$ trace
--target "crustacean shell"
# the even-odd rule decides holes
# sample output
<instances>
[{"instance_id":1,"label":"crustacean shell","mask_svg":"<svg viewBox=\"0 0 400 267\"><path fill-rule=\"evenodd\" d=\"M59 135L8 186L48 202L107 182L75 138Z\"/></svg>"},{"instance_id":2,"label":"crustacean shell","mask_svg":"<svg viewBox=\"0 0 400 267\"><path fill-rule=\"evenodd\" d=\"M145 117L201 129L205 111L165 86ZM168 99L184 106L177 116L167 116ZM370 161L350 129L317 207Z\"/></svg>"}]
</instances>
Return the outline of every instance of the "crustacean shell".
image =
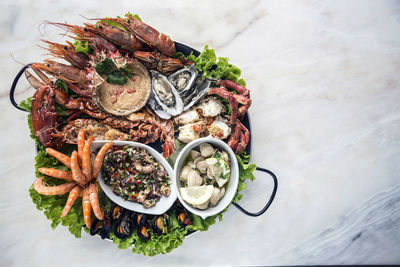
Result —
<instances>
[{"instance_id":1,"label":"crustacean shell","mask_svg":"<svg viewBox=\"0 0 400 267\"><path fill-rule=\"evenodd\" d=\"M162 109L170 115L173 116L179 115L183 110L183 104L182 100L177 91L170 81L163 75L156 71L151 70L152 82L152 94L157 102L162 108Z\"/></svg>"}]
</instances>

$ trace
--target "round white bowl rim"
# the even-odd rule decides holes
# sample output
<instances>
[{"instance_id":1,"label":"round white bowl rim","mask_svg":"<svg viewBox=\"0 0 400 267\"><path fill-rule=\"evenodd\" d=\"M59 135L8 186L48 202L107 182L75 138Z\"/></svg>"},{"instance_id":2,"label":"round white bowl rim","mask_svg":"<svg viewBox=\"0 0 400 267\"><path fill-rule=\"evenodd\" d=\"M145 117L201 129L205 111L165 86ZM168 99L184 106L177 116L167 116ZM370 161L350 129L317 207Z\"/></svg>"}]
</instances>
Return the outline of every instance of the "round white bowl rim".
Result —
<instances>
[{"instance_id":1,"label":"round white bowl rim","mask_svg":"<svg viewBox=\"0 0 400 267\"><path fill-rule=\"evenodd\" d=\"M103 145L108 142L113 141L114 146L121 146L128 145L134 147L138 147L146 149L146 151L155 157L156 161L160 163L168 173L170 181L171 194L167 197L162 196L155 206L151 208L144 208L142 204L136 203L131 201L125 200L121 197L114 194L110 186L106 185L102 177L102 170L98 176L98 180L101 187L105 194L115 203L126 209L133 211L147 214L158 215L165 213L173 204L176 200L177 196L176 190L174 185L175 181L174 176L174 172L172 168L163 156L153 148L145 144L131 141L105 140L98 140L92 142L91 147L91 152L92 152L98 149ZM92 156L92 161L94 158Z\"/></svg>"},{"instance_id":2,"label":"round white bowl rim","mask_svg":"<svg viewBox=\"0 0 400 267\"><path fill-rule=\"evenodd\" d=\"M177 197L184 207L192 213L198 215L204 219L207 217L218 214L226 208L231 202L236 193L238 185L239 179L239 169L235 153L233 151L224 141L208 136L209 137L199 138L192 141L185 146L179 154L175 162L174 168L174 172L175 180L173 184L177 193ZM210 207L204 210L201 210L193 207L182 199L179 189L180 187L180 181L179 179L180 169L183 163L191 149L198 146L202 143L207 143L205 142L212 144L210 145L217 144L215 145L221 147L228 153L230 158L231 174L230 178L229 183L224 196L214 207Z\"/></svg>"}]
</instances>

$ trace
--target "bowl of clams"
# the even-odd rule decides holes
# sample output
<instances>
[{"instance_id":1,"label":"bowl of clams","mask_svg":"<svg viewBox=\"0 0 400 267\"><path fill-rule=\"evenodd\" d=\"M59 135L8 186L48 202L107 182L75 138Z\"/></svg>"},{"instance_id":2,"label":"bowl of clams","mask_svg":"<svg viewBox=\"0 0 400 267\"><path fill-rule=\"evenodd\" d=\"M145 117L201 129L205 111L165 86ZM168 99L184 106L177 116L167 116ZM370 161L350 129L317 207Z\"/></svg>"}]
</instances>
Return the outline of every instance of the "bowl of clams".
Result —
<instances>
[{"instance_id":1,"label":"bowl of clams","mask_svg":"<svg viewBox=\"0 0 400 267\"><path fill-rule=\"evenodd\" d=\"M175 163L174 169L175 175L175 183L173 183L177 192L178 198L184 207L192 213L200 216L204 219L208 217L219 213L227 207L231 202L237 190L239 177L239 170L237 160L235 154L226 143L218 139L213 138L211 136L197 139L187 144L180 153Z\"/></svg>"}]
</instances>

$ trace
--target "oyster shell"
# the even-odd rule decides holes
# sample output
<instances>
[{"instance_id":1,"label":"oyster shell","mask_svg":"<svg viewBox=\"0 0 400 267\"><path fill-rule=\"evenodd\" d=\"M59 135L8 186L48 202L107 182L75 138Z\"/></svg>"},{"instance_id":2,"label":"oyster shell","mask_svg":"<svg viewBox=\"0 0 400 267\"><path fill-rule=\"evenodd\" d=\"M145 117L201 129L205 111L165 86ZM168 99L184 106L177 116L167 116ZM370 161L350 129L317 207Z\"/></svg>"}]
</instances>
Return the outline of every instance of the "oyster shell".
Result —
<instances>
[{"instance_id":1,"label":"oyster shell","mask_svg":"<svg viewBox=\"0 0 400 267\"><path fill-rule=\"evenodd\" d=\"M187 92L184 96L182 96L183 100L184 108L183 106L183 111L185 111L191 107L195 104L205 95L206 95L211 84L211 81L207 79L204 79L200 77L198 77L195 82L192 88L189 90Z\"/></svg>"},{"instance_id":2,"label":"oyster shell","mask_svg":"<svg viewBox=\"0 0 400 267\"><path fill-rule=\"evenodd\" d=\"M178 92L173 85L165 76L154 70L150 70L152 78L152 90L153 96L158 104L162 107L162 109L170 115L173 116L179 115L183 110L183 103L181 98Z\"/></svg>"},{"instance_id":3,"label":"oyster shell","mask_svg":"<svg viewBox=\"0 0 400 267\"><path fill-rule=\"evenodd\" d=\"M181 97L185 95L187 91L191 88L196 79L198 75L198 71L193 63L189 68L183 68L177 71L169 76L168 79L174 86L178 91Z\"/></svg>"},{"instance_id":4,"label":"oyster shell","mask_svg":"<svg viewBox=\"0 0 400 267\"><path fill-rule=\"evenodd\" d=\"M159 105L155 98L154 94L155 93L151 92L150 97L148 101L148 104L151 108L160 118L165 119L170 119L171 117L172 116L165 111L164 110L161 105Z\"/></svg>"}]
</instances>

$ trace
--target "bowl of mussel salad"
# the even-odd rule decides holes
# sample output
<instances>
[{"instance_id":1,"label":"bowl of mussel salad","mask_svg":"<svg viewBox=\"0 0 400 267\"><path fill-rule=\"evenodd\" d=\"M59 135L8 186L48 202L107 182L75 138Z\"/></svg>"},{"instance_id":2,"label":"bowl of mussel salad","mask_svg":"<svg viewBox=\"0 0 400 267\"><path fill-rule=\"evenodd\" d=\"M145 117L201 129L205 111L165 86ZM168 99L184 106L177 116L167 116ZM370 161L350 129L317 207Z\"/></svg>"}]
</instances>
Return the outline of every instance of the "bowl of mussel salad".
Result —
<instances>
[{"instance_id":1,"label":"bowl of mussel salad","mask_svg":"<svg viewBox=\"0 0 400 267\"><path fill-rule=\"evenodd\" d=\"M167 211L173 204L177 198L176 189L172 185L174 173L171 167L161 154L149 146L141 143L126 141L113 141L114 145L104 156L102 168L98 178L99 184L106 195L115 203L129 210L141 213L159 215ZM107 141L94 141L91 146L91 152L97 152Z\"/></svg>"},{"instance_id":2,"label":"bowl of mussel salad","mask_svg":"<svg viewBox=\"0 0 400 267\"><path fill-rule=\"evenodd\" d=\"M175 175L175 185L178 197L183 206L191 212L204 218L217 214L226 208L231 202L236 192L238 186L239 172L237 160L235 154L226 143L218 139L210 137L200 138L195 140L186 145L180 153L175 163L174 169Z\"/></svg>"}]
</instances>

